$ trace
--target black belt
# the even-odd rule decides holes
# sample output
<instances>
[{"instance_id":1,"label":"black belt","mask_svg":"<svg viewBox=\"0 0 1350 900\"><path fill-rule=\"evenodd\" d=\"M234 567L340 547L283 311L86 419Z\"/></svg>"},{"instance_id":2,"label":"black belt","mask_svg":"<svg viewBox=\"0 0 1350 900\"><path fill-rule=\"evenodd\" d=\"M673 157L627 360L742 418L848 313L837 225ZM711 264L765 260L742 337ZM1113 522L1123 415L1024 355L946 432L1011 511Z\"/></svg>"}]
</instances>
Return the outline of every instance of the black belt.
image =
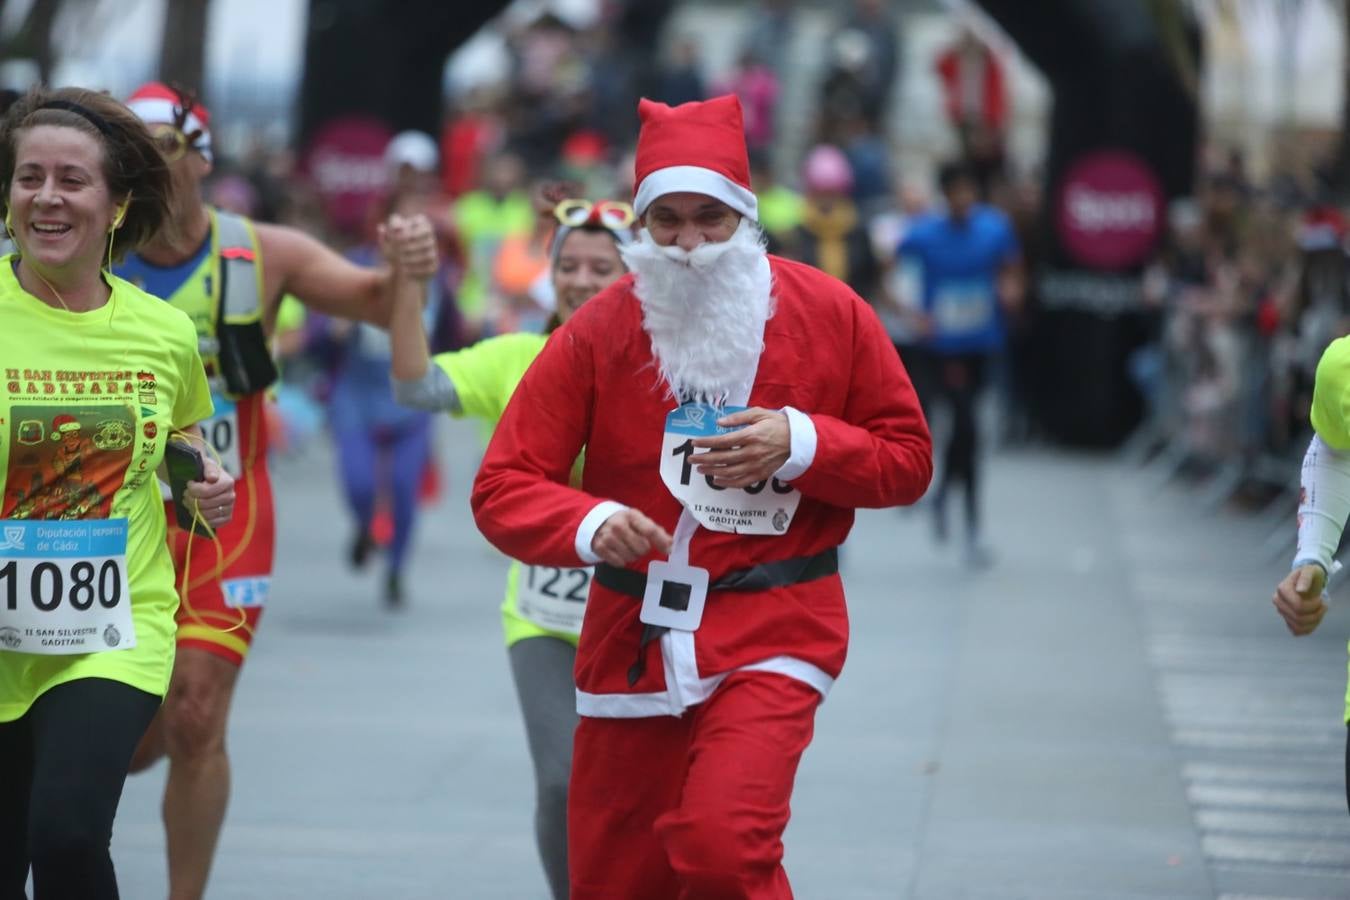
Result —
<instances>
[{"instance_id":1,"label":"black belt","mask_svg":"<svg viewBox=\"0 0 1350 900\"><path fill-rule=\"evenodd\" d=\"M838 573L838 553L835 547L816 554L764 563L726 573L710 584L708 590L710 594L717 591L736 592L756 592L808 582L833 575ZM645 594L647 578L644 573L603 563L595 565L593 580L599 585L609 590L641 600ZM627 674L630 687L639 680L645 670L645 646L657 639L669 629L643 623L636 661Z\"/></svg>"}]
</instances>

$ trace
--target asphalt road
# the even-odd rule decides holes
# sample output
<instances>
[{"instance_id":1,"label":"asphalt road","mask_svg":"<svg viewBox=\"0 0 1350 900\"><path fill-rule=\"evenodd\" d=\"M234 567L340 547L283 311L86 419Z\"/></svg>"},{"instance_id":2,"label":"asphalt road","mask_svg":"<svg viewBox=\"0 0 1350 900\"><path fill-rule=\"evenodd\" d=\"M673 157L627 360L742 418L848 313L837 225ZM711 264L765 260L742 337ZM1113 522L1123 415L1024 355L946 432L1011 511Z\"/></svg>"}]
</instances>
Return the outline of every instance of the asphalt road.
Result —
<instances>
[{"instance_id":1,"label":"asphalt road","mask_svg":"<svg viewBox=\"0 0 1350 900\"><path fill-rule=\"evenodd\" d=\"M854 634L847 667L817 719L817 736L800 769L785 862L797 896L806 900L1191 900L1350 897L1350 826L1343 789L1345 638L1350 620L1337 603L1316 635L1296 642L1285 633L1267 600L1285 564L1259 551L1266 531L1255 518L1206 512L1192 489L1167 485L1110 457L1032 450L994 455L988 478L989 532L998 563L986 572L964 572L956 549L934 544L926 509L863 512L843 554ZM466 501L478 446L476 428L445 422L438 445L450 482L441 502L427 511L417 536L407 610L390 614L379 603L379 570L352 573L343 560L350 535L328 449L320 443L275 465L280 511L279 563L271 602L240 684L230 734L235 790L208 896L222 900L273 898L446 898L530 900L547 896L532 842L530 769L496 613L507 563L474 531ZM157 814L165 767L129 780L113 843L125 898L165 895L164 841Z\"/></svg>"}]
</instances>

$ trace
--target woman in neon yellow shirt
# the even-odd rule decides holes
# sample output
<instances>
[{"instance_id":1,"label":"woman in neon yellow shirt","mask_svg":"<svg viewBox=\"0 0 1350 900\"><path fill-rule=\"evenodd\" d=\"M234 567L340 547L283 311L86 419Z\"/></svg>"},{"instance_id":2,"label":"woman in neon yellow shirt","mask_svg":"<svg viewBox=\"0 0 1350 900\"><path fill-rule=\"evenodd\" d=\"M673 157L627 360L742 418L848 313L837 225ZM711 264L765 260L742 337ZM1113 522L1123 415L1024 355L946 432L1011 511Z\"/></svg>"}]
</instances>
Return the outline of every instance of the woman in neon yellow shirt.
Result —
<instances>
[{"instance_id":1,"label":"woman in neon yellow shirt","mask_svg":"<svg viewBox=\"0 0 1350 900\"><path fill-rule=\"evenodd\" d=\"M535 823L538 848L555 898L568 897L566 795L571 766L572 737L577 721L572 673L591 570L512 564L508 574L506 598L502 606L504 631L535 770L537 793ZM519 333L496 336L459 351L429 357L420 311L409 296L401 296L390 326L396 397L407 406L478 418L495 425L525 372L548 340L548 334ZM554 210L561 224L551 244L551 280L557 304L550 331L568 319L581 304L626 272L618 247L632 239L633 210L626 203L565 200ZM572 475L579 478L580 460Z\"/></svg>"},{"instance_id":2,"label":"woman in neon yellow shirt","mask_svg":"<svg viewBox=\"0 0 1350 900\"><path fill-rule=\"evenodd\" d=\"M1314 431L1301 468L1296 550L1290 573L1277 585L1272 601L1291 634L1297 637L1310 634L1318 627L1326 613L1326 586L1330 575L1342 567L1335 559L1350 512L1350 336L1335 339L1325 350L1317 365L1310 418ZM1345 758L1347 802L1350 806L1350 732L1348 728ZM1344 719L1350 727L1350 687L1347 687Z\"/></svg>"},{"instance_id":3,"label":"woman in neon yellow shirt","mask_svg":"<svg viewBox=\"0 0 1350 900\"><path fill-rule=\"evenodd\" d=\"M166 692L172 667L177 603L162 500L155 476L171 432L193 431L213 410L193 324L185 315L103 270L104 263L148 241L167 221L170 175L152 137L134 113L105 94L71 88L34 91L10 107L0 122L0 203L18 251L0 259L0 469L0 752L0 897L23 897L30 863L37 898L113 898L118 890L108 849L115 812L133 751ZM208 460L203 481L188 486L201 518L215 528L229 520L234 500L232 479Z\"/></svg>"}]
</instances>

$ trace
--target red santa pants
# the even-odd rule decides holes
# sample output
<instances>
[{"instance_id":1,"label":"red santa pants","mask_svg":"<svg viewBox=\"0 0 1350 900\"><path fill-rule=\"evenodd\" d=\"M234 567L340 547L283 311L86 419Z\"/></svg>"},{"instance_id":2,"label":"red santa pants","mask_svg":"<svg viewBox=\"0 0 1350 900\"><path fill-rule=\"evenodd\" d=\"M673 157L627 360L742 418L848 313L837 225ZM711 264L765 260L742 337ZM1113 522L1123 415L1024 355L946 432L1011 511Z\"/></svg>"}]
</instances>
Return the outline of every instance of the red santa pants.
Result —
<instances>
[{"instance_id":1,"label":"red santa pants","mask_svg":"<svg viewBox=\"0 0 1350 900\"><path fill-rule=\"evenodd\" d=\"M771 673L732 673L705 702L676 717L626 719L582 718L576 733L569 796L569 860L572 900L789 900L793 895L781 863L792 788L800 757L811 739L820 693L802 682Z\"/></svg>"}]
</instances>

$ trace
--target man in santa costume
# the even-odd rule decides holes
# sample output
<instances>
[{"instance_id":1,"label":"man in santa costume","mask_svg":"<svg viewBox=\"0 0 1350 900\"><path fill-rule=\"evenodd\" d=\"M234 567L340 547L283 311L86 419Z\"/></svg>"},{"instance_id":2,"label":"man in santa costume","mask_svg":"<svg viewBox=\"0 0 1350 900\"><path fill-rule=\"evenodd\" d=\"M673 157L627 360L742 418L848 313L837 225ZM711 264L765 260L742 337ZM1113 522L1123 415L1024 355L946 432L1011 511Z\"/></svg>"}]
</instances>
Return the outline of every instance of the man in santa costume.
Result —
<instances>
[{"instance_id":1,"label":"man in santa costume","mask_svg":"<svg viewBox=\"0 0 1350 900\"><path fill-rule=\"evenodd\" d=\"M848 626L836 551L851 529L854 508L911 504L923 494L931 477L931 441L916 396L885 331L870 307L840 282L811 267L767 255L756 221L739 102L732 96L675 107L641 101L635 206L644 226L641 241L623 252L631 273L589 301L553 336L521 383L488 448L471 497L477 524L506 554L543 566L597 565L576 660L578 725L569 803L569 860L572 900L651 900L791 897L781 846L796 768L812 734L815 711L844 665ZM582 488L568 487L568 470L585 448Z\"/></svg>"}]
</instances>

